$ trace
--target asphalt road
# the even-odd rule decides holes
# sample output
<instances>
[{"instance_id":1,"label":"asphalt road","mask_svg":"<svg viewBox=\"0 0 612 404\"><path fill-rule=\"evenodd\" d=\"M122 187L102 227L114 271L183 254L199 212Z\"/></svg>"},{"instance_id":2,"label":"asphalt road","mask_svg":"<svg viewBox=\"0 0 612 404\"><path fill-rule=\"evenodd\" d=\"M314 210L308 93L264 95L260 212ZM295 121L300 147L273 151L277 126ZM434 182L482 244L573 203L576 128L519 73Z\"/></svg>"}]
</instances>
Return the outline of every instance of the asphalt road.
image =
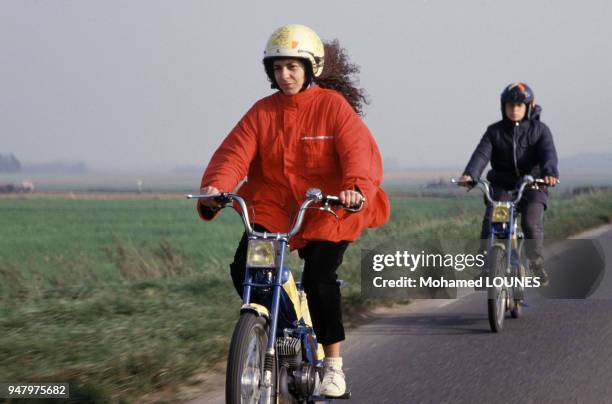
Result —
<instances>
[{"instance_id":1,"label":"asphalt road","mask_svg":"<svg viewBox=\"0 0 612 404\"><path fill-rule=\"evenodd\" d=\"M378 311L376 319L349 332L343 347L345 371L352 394L351 403L474 403L478 402L513 403L612 403L612 265L608 264L606 274L598 290L588 299L549 299L534 291L528 292L522 318L516 319L506 318L503 332L495 334L489 331L486 304L486 292L470 292L453 300L419 300L412 304ZM612 263L612 225L584 234L580 238L596 238L603 249L607 263ZM190 403L220 403L224 401L222 376L217 376L217 387Z\"/></svg>"},{"instance_id":2,"label":"asphalt road","mask_svg":"<svg viewBox=\"0 0 612 404\"><path fill-rule=\"evenodd\" d=\"M491 333L488 325L485 292L475 292L453 300L425 300L381 314L380 318L349 333L344 347L345 370L352 393L351 403L464 403L486 402L507 403L612 403L612 273L608 270L598 290L590 299L549 299L532 290L527 296L528 306L523 308L523 316L518 319L506 318L504 330L497 334ZM605 253L607 263L612 262L612 229L608 228L605 233L596 236Z\"/></svg>"}]
</instances>

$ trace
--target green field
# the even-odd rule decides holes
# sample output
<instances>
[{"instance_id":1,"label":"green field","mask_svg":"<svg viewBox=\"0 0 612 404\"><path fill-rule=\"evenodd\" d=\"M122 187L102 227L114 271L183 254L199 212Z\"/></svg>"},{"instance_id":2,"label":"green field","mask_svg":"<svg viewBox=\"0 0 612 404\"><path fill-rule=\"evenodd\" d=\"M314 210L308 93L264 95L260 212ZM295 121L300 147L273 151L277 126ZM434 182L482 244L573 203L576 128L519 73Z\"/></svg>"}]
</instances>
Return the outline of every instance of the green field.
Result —
<instances>
[{"instance_id":1,"label":"green field","mask_svg":"<svg viewBox=\"0 0 612 404\"><path fill-rule=\"evenodd\" d=\"M238 216L229 210L211 223L201 222L195 212L193 202L180 200L95 200L9 199L0 199L0 381L13 382L65 381L70 383L73 398L97 402L131 402L143 394L185 381L191 375L224 358L240 302L231 284L228 267L242 230ZM483 209L482 198L474 192L469 195L392 199L392 219L388 225L369 231L349 249L339 275L349 282L343 293L348 320L355 311L382 302L365 300L360 295L359 248L368 248L386 239L407 240L414 238L477 238ZM554 195L545 220L547 238L562 238L581 230L610 222L612 215L611 190L576 196Z\"/></svg>"}]
</instances>

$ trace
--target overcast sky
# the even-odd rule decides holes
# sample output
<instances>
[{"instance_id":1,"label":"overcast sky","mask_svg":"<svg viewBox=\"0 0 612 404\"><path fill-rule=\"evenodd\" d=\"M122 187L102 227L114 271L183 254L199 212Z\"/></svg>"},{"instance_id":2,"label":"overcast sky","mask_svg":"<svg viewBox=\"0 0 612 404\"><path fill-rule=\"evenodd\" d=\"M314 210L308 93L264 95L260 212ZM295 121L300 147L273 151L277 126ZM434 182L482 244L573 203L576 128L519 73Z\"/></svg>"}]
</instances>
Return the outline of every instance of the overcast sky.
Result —
<instances>
[{"instance_id":1,"label":"overcast sky","mask_svg":"<svg viewBox=\"0 0 612 404\"><path fill-rule=\"evenodd\" d=\"M4 0L0 2L0 154L13 152L22 161L80 160L95 168L168 169L178 165L204 166L221 140L255 101L271 93L261 63L263 48L273 29L290 22L311 26L324 39L338 38L353 61L361 66L361 85L367 89L372 102L364 119L378 140L384 159L395 159L404 166L464 165L487 125L499 119L499 94L505 85L518 79L531 85L543 110L542 120L551 126L560 156L596 152L612 152L610 112L612 104L612 8L609 1L504 1L470 0L265 2L261 1L100 1Z\"/></svg>"}]
</instances>

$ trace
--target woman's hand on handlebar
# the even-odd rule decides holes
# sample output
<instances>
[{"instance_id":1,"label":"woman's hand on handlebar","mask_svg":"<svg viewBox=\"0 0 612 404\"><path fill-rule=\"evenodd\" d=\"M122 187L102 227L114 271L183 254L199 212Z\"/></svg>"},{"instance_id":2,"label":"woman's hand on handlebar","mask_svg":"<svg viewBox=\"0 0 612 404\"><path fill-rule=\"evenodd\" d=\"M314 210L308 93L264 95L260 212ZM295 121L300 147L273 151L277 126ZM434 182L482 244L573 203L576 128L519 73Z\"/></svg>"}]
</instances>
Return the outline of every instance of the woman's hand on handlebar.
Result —
<instances>
[{"instance_id":1,"label":"woman's hand on handlebar","mask_svg":"<svg viewBox=\"0 0 612 404\"><path fill-rule=\"evenodd\" d=\"M343 206L348 208L352 208L359 207L364 199L362 195L358 191L352 190L345 190L340 192L338 196Z\"/></svg>"},{"instance_id":2,"label":"woman's hand on handlebar","mask_svg":"<svg viewBox=\"0 0 612 404\"><path fill-rule=\"evenodd\" d=\"M218 209L222 206L213 198L208 198L204 199L200 199L200 204L207 207L214 209ZM208 186L200 188L200 193L203 195L210 195L219 194L220 192L216 187L212 186Z\"/></svg>"},{"instance_id":3,"label":"woman's hand on handlebar","mask_svg":"<svg viewBox=\"0 0 612 404\"><path fill-rule=\"evenodd\" d=\"M545 176L543 179L546 184L547 185L553 187L557 184L558 181L557 178L556 178L552 176Z\"/></svg>"}]
</instances>

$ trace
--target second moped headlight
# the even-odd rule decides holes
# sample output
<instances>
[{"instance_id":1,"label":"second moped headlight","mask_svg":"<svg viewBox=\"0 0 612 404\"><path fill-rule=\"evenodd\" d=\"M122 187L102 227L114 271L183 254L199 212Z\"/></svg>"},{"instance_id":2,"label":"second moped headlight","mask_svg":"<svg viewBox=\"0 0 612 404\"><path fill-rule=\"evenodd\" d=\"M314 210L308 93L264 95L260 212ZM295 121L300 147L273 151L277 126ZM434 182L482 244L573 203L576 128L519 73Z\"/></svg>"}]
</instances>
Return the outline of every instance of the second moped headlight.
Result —
<instances>
[{"instance_id":1,"label":"second moped headlight","mask_svg":"<svg viewBox=\"0 0 612 404\"><path fill-rule=\"evenodd\" d=\"M263 240L255 239L250 241L249 239L247 253L247 267L256 268L262 268L275 267L275 241L271 240Z\"/></svg>"},{"instance_id":2,"label":"second moped headlight","mask_svg":"<svg viewBox=\"0 0 612 404\"><path fill-rule=\"evenodd\" d=\"M508 222L509 220L510 203L499 203L494 206L491 217L491 221L494 223L504 222Z\"/></svg>"}]
</instances>

